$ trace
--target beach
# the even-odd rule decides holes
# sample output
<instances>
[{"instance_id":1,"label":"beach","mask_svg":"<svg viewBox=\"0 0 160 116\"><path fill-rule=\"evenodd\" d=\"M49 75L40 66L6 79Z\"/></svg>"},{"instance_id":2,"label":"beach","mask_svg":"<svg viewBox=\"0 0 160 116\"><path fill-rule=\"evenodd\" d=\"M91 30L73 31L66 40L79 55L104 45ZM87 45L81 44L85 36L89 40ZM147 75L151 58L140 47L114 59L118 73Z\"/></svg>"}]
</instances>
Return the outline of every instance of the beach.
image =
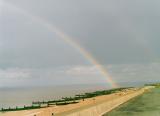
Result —
<instances>
[{"instance_id":1,"label":"beach","mask_svg":"<svg viewBox=\"0 0 160 116\"><path fill-rule=\"evenodd\" d=\"M84 101L82 100L79 101L79 103L75 104L64 105L60 106L54 106L56 105L46 108L45 108L30 110L16 111L6 112L0 113L0 116L49 116L53 115L58 116L75 116L80 114L80 116L83 116L83 113L87 111L88 112L92 111L90 110L95 110L94 108L96 107L97 109L100 105L100 107L106 107L105 109L103 108L101 109L103 110L95 111L94 116L102 115L105 113L110 111L121 104L124 103L129 100L139 95L144 93L145 90L151 88L149 87L145 87L143 88L134 88L119 92L107 95L99 96L92 98L85 99ZM108 106L108 109L107 107L105 106ZM90 115L92 115L91 113Z\"/></svg>"}]
</instances>

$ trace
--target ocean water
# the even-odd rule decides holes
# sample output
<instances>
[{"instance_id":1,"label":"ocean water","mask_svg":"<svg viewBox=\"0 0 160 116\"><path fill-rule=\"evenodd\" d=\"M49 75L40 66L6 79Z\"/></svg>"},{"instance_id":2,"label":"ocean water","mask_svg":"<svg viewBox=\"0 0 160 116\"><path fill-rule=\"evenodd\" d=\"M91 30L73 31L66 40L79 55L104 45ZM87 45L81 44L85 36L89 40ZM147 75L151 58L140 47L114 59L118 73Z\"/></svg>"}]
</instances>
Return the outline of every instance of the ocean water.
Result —
<instances>
[{"instance_id":1,"label":"ocean water","mask_svg":"<svg viewBox=\"0 0 160 116\"><path fill-rule=\"evenodd\" d=\"M149 92L137 97L122 105L110 112L104 115L105 116L160 116L160 88L154 88L156 89L151 89L153 90Z\"/></svg>"},{"instance_id":2,"label":"ocean water","mask_svg":"<svg viewBox=\"0 0 160 116\"><path fill-rule=\"evenodd\" d=\"M46 101L50 100L59 99L63 97L68 97L73 96L76 94L84 93L86 92L90 92L98 90L110 89L107 84L94 84L88 85L82 84L84 85L70 85L62 86L38 87L20 87L0 88L0 108L6 108L11 107L13 108L17 106L19 107L23 107L25 105L31 105L32 101ZM119 83L120 87L135 86L141 86L145 83Z\"/></svg>"},{"instance_id":3,"label":"ocean water","mask_svg":"<svg viewBox=\"0 0 160 116\"><path fill-rule=\"evenodd\" d=\"M11 107L13 108L17 106L19 107L23 107L25 105L31 105L32 103L32 101L46 101L50 100L59 99L63 97L68 97L73 96L77 94L99 90L107 89L106 86L102 85L68 85L64 86L60 86L44 87L22 87L4 88L0 88L0 108L6 108Z\"/></svg>"}]
</instances>

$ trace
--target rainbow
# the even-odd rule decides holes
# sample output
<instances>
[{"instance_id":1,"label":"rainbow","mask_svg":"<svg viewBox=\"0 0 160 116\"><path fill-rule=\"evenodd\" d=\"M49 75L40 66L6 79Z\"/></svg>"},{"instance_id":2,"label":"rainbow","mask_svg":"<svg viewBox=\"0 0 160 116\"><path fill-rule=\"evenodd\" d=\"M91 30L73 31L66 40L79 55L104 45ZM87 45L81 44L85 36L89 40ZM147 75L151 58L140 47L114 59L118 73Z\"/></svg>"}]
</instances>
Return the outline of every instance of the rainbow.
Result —
<instances>
[{"instance_id":1,"label":"rainbow","mask_svg":"<svg viewBox=\"0 0 160 116\"><path fill-rule=\"evenodd\" d=\"M14 5L4 2L3 3L2 5L6 5L4 6L12 10L13 12L13 10L20 13L25 16L31 18L31 20L32 20L40 24L51 31L52 32L56 34L58 36L66 43L74 48L86 59L97 68L98 71L101 72L102 75L106 77L106 81L109 83L112 88L117 88L118 86L117 84L108 73L106 69L91 55L93 54L91 54L78 43L72 38L68 35L61 31L57 28L49 23L45 20L40 17L36 16L33 15L28 12L27 12L20 8L14 6Z\"/></svg>"}]
</instances>

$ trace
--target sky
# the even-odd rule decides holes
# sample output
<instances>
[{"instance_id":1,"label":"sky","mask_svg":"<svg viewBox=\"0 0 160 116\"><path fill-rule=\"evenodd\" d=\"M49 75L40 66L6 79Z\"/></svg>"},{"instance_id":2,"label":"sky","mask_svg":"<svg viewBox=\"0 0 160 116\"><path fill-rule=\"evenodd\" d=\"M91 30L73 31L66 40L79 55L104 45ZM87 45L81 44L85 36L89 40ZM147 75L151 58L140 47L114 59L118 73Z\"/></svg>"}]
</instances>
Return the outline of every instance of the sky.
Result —
<instances>
[{"instance_id":1,"label":"sky","mask_svg":"<svg viewBox=\"0 0 160 116\"><path fill-rule=\"evenodd\" d=\"M0 0L0 87L17 86L29 86L33 85L35 86L75 84L83 84L106 83L107 85L106 79L95 66L88 61L77 49L70 45L38 21L33 19L30 15L46 21L49 24L55 26L60 30L69 36L94 57L106 70L116 83L123 82L160 81L159 75L160 71L160 54L159 50L160 36L160 22L159 24L160 16L160 6L159 8L160 1L156 0L136 0L132 1L126 0L81 0L16 0Z\"/></svg>"}]
</instances>

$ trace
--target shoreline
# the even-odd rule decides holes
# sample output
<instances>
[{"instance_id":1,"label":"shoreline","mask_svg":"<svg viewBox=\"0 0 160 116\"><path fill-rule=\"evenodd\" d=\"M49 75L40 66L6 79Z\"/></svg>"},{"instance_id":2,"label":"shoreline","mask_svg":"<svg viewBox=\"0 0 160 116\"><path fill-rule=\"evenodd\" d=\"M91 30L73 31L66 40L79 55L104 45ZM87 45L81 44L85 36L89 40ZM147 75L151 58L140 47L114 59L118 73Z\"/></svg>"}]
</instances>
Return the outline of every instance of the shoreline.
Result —
<instances>
[{"instance_id":1,"label":"shoreline","mask_svg":"<svg viewBox=\"0 0 160 116\"><path fill-rule=\"evenodd\" d=\"M98 96L93 98L88 98L83 101L84 100L79 100L79 103L75 104L64 105L60 106L52 106L45 108L29 110L15 111L6 112L0 113L0 116L35 116L53 116L51 115L58 116L79 116L77 115L83 116L83 114L87 112L89 113L90 111L95 112L94 115L87 115L90 116L99 116L104 114L112 110L120 105L137 96L144 93L146 90L151 88L153 87L147 86L139 89L138 88L126 89L126 90L111 94L107 95ZM101 109L103 110L100 110Z\"/></svg>"},{"instance_id":2,"label":"shoreline","mask_svg":"<svg viewBox=\"0 0 160 116\"><path fill-rule=\"evenodd\" d=\"M48 101L32 101L32 104L27 106L28 105L24 105L23 107L21 106L22 107L15 106L17 107L2 108L1 107L0 112L4 112L17 111L29 110L36 109L45 108L56 105L57 106L65 105L74 104L78 103L81 99L82 100L84 101L86 99L95 97L105 95L107 95L118 92L119 91L126 90L124 89L134 88L132 87L127 87L123 88L118 88L107 90L99 90L85 93L77 94L73 95L75 96L69 97L63 97L60 99L55 99L57 100L51 99Z\"/></svg>"}]
</instances>

